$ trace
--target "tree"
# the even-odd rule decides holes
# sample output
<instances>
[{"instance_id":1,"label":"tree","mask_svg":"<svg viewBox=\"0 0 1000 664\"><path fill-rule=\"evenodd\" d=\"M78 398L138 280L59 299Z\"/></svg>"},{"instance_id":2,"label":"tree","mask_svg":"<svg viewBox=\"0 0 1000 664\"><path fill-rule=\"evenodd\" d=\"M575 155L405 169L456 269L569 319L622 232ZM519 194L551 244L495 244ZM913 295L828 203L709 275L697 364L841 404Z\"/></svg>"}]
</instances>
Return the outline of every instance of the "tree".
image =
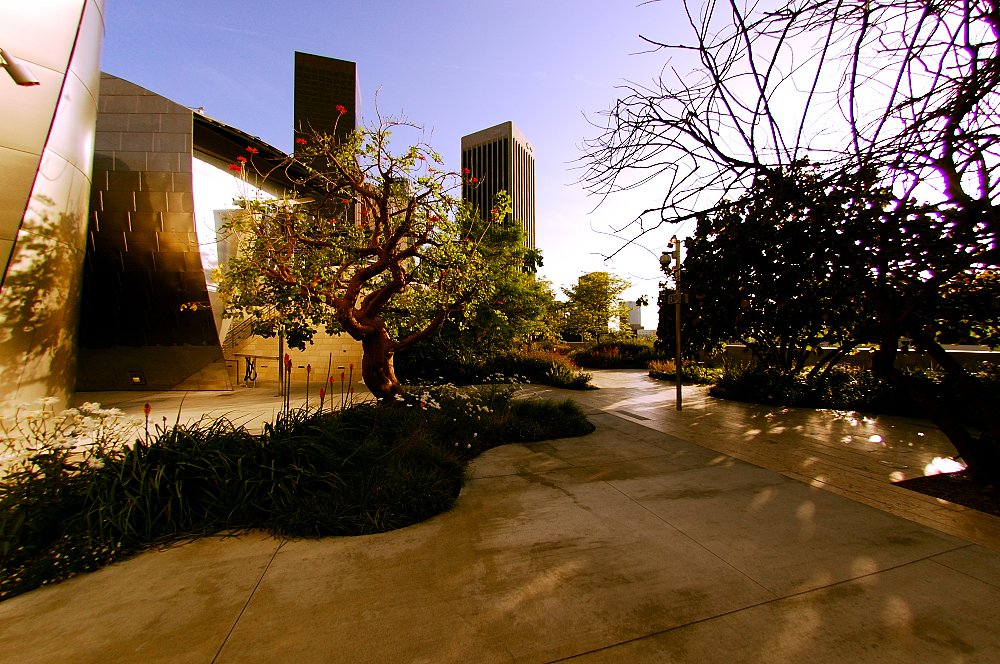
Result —
<instances>
[{"instance_id":1,"label":"tree","mask_svg":"<svg viewBox=\"0 0 1000 664\"><path fill-rule=\"evenodd\" d=\"M755 189L784 186L789 196L817 195L831 186L855 187L855 201L874 193L884 201L857 218L845 218L841 230L853 244L859 300L875 319L875 371L921 406L950 439L976 477L1000 478L1000 408L936 341L938 312L943 311L945 295L983 271L998 269L998 152L1000 145L1000 108L997 104L1000 75L1000 2L993 0L789 0L771 12L732 1L707 4L700 13L684 2L694 37L690 43L671 44L646 39L655 49L695 55L700 67L690 75L648 86L626 85L626 94L610 109L604 132L588 144L586 182L596 193L607 194L658 178L665 186L661 204L636 216L632 242L662 225L693 220L725 209L730 199ZM896 347L904 334L922 348L965 390L986 423L986 432L978 439L943 395L895 368ZM797 179L789 191L782 174L807 160L817 165L820 176L813 181Z\"/></svg>"},{"instance_id":2,"label":"tree","mask_svg":"<svg viewBox=\"0 0 1000 664\"><path fill-rule=\"evenodd\" d=\"M241 200L243 211L229 228L239 238L239 251L221 273L220 291L226 300L226 315L251 317L257 334L287 333L290 345L303 347L321 325L330 333L345 332L363 344L361 375L367 387L376 397L391 397L403 392L392 365L395 353L425 339L451 315L456 315L476 301L490 277L482 239L509 210L509 198L502 194L484 220L450 194L463 181L474 186L478 179L469 172L449 173L440 168L440 157L422 142L399 155L389 151L390 131L412 126L398 120L385 120L374 128L358 130L344 140L321 134L296 139L302 149L279 166L300 188L280 200ZM252 153L233 168L253 169Z\"/></svg>"},{"instance_id":3,"label":"tree","mask_svg":"<svg viewBox=\"0 0 1000 664\"><path fill-rule=\"evenodd\" d=\"M688 238L684 272L691 305L682 321L682 337L694 351L711 351L724 341L743 343L757 361L790 374L801 373L810 359L816 359L811 370L815 374L839 361L863 341L870 341L874 334L871 312L860 306L856 294L860 280L866 279L863 262L856 259L856 246L845 229L849 219L861 219L883 204L876 191L857 198L855 183L828 182L811 164L800 164L776 172L771 180L762 178L742 197L700 217L694 237ZM662 311L673 326L673 311Z\"/></svg>"},{"instance_id":4,"label":"tree","mask_svg":"<svg viewBox=\"0 0 1000 664\"><path fill-rule=\"evenodd\" d=\"M612 320L620 321L623 316L627 319L628 309L619 296L632 285L629 282L606 272L593 272L580 276L576 285L562 291L568 298L562 328L564 332L580 335L584 339L594 338L600 343L601 336L609 334L609 327Z\"/></svg>"},{"instance_id":5,"label":"tree","mask_svg":"<svg viewBox=\"0 0 1000 664\"><path fill-rule=\"evenodd\" d=\"M535 278L534 269L541 264L541 253L524 245L524 233L519 222L508 219L493 225L483 237L480 246L491 279L483 285L477 298L466 307L463 317L451 317L434 333L399 357L404 362L407 375L420 376L434 376L450 372L436 368L444 364L462 373L499 354L510 352L522 344L554 336L547 321L549 312L557 305L549 283Z\"/></svg>"}]
</instances>

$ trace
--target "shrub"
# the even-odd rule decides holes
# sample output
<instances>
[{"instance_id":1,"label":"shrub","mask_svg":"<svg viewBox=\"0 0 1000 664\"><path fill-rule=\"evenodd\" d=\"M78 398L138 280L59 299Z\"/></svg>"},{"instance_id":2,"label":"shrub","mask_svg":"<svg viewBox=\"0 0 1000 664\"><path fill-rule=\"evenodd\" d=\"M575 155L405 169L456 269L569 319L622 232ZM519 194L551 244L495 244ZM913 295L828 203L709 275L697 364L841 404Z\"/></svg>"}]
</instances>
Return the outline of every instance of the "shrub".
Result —
<instances>
[{"instance_id":1,"label":"shrub","mask_svg":"<svg viewBox=\"0 0 1000 664\"><path fill-rule=\"evenodd\" d=\"M486 365L490 372L510 376L517 376L531 383L542 384L571 389L592 389L590 382L592 374L581 372L579 366L568 356L554 351L534 350L526 350L513 353L496 356Z\"/></svg>"},{"instance_id":2,"label":"shrub","mask_svg":"<svg viewBox=\"0 0 1000 664\"><path fill-rule=\"evenodd\" d=\"M137 428L113 426L120 413L95 407L58 414L43 410L4 429L5 452L0 480L0 600L103 565L157 543L223 531L264 529L277 536L312 537L382 532L422 521L449 508L460 492L466 462L497 444L581 435L594 429L573 403L512 401L513 385L488 385L470 389L442 386L400 399L398 403L363 403L332 412L294 410L282 414L258 436L223 419L157 429L123 445Z\"/></svg>"},{"instance_id":3,"label":"shrub","mask_svg":"<svg viewBox=\"0 0 1000 664\"><path fill-rule=\"evenodd\" d=\"M523 381L571 389L594 389L590 384L592 376L583 372L567 355L553 351L537 350L521 350L478 359L470 357L461 358L456 355L433 357L426 352L401 354L397 358L398 375L408 384L431 383L449 383L469 385L487 382L495 382L498 377L515 381Z\"/></svg>"},{"instance_id":4,"label":"shrub","mask_svg":"<svg viewBox=\"0 0 1000 664\"><path fill-rule=\"evenodd\" d=\"M922 417L924 413L901 393L877 377L872 371L851 366L837 365L812 377L807 373L792 375L771 367L752 363L739 365L727 365L721 378L710 390L709 394L716 397L750 402L801 407L824 408L891 414L913 417ZM927 381L936 385L939 393L972 422L977 422L980 415L970 404L960 387L952 384L942 373L931 370L908 370L912 379ZM970 372L993 394L1000 397L1000 382L996 378L1000 373L993 365L976 368Z\"/></svg>"},{"instance_id":5,"label":"shrub","mask_svg":"<svg viewBox=\"0 0 1000 664\"><path fill-rule=\"evenodd\" d=\"M655 349L653 341L645 339L629 339L599 343L587 348L575 351L571 355L572 359L582 367L589 368L646 368L651 360L665 359L664 355Z\"/></svg>"},{"instance_id":6,"label":"shrub","mask_svg":"<svg viewBox=\"0 0 1000 664\"><path fill-rule=\"evenodd\" d=\"M693 361L685 361L683 365L682 380L687 383L704 384L710 384L718 382L724 370L702 366ZM653 360L648 364L649 377L665 380L676 380L676 369L674 360Z\"/></svg>"}]
</instances>

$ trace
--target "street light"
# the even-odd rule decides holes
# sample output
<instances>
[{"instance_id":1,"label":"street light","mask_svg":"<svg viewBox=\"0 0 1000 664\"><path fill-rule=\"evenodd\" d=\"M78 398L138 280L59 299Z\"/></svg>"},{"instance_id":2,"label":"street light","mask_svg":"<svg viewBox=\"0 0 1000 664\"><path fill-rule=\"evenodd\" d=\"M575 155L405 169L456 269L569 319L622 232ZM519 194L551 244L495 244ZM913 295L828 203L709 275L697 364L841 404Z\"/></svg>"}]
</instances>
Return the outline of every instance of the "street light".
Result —
<instances>
[{"instance_id":1,"label":"street light","mask_svg":"<svg viewBox=\"0 0 1000 664\"><path fill-rule=\"evenodd\" d=\"M675 293L668 297L668 304L675 304L675 338L676 342L675 355L676 410L682 410L682 382L681 329L681 303L687 301L687 296L681 292L681 243L675 235L668 244L666 248L674 253L666 251L661 254L660 263L662 268L665 273L674 277L675 287Z\"/></svg>"}]
</instances>

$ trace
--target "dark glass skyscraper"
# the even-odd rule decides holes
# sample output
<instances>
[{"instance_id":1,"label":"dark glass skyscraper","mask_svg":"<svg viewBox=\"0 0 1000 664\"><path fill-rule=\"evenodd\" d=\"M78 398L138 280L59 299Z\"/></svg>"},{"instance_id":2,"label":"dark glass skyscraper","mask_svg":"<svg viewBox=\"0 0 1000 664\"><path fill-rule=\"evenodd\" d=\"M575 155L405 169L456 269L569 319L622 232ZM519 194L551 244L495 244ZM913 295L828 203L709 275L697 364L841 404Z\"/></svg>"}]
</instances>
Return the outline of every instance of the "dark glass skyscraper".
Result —
<instances>
[{"instance_id":1,"label":"dark glass skyscraper","mask_svg":"<svg viewBox=\"0 0 1000 664\"><path fill-rule=\"evenodd\" d=\"M299 52L295 52L293 125L295 138L307 136L313 131L330 133L336 124L338 137L343 138L357 127L357 121L360 114L360 100L357 81L357 65L353 62ZM341 118L337 108L338 104L344 106L346 113Z\"/></svg>"},{"instance_id":2,"label":"dark glass skyscraper","mask_svg":"<svg viewBox=\"0 0 1000 664\"><path fill-rule=\"evenodd\" d=\"M492 207L495 195L502 190L507 191L512 200L512 218L521 223L525 233L525 245L530 248L535 249L535 161L533 147L514 124L509 121L463 137L461 141L462 157L462 167L478 180L476 184L463 183L463 199L472 203L482 214Z\"/></svg>"}]
</instances>

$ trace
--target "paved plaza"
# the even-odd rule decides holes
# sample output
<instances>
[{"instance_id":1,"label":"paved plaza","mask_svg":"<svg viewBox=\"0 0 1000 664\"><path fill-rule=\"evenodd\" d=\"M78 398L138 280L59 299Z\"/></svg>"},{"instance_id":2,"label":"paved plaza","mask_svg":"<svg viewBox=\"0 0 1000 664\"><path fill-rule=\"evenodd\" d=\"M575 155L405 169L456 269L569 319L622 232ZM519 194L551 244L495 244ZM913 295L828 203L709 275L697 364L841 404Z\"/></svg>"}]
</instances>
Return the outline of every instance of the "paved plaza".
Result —
<instances>
[{"instance_id":1,"label":"paved plaza","mask_svg":"<svg viewBox=\"0 0 1000 664\"><path fill-rule=\"evenodd\" d=\"M280 541L259 533L205 539L143 554L120 564L0 603L0 635L8 661L27 662L687 662L1000 662L995 616L1000 600L1000 519L895 487L890 481L919 475L934 458L954 454L944 437L927 423L901 418L862 419L847 413L768 407L713 400L699 387L685 388L683 411L675 411L673 384L655 382L638 371L599 371L594 377L601 390L579 393L529 385L526 396L572 397L582 405L598 431L585 437L499 447L477 458L455 508L424 523L390 533L360 537ZM275 389L264 387L227 393L79 394L139 415L148 400L155 418L190 420L208 412L252 425L279 409Z\"/></svg>"}]
</instances>

